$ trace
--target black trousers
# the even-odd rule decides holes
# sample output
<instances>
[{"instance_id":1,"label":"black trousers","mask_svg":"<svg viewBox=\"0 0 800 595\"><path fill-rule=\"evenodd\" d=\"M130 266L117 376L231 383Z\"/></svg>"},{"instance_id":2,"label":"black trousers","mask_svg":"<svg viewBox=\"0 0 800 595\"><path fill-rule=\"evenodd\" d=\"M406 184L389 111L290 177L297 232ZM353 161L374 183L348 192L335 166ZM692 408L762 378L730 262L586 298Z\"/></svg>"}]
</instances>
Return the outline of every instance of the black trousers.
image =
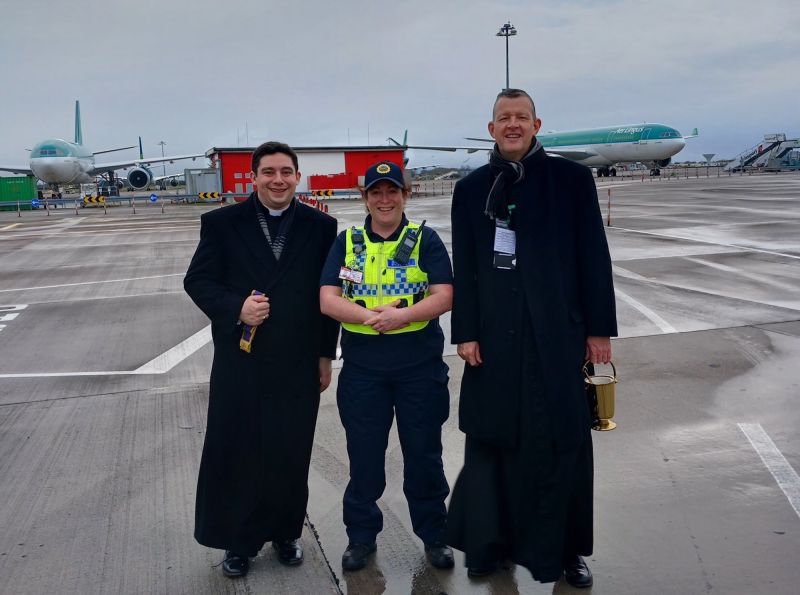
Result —
<instances>
[{"instance_id":1,"label":"black trousers","mask_svg":"<svg viewBox=\"0 0 800 595\"><path fill-rule=\"evenodd\" d=\"M385 372L361 368L345 361L338 380L337 399L340 417L346 432L350 469L350 480L343 497L344 521L350 542L373 543L383 526L383 517L377 502L385 488L385 454L390 430L395 414L404 463L403 490L408 504L414 532L427 544L441 538L446 518L445 500L449 492L442 461L441 428L449 415L448 368L440 358L427 364L399 372Z\"/></svg>"}]
</instances>

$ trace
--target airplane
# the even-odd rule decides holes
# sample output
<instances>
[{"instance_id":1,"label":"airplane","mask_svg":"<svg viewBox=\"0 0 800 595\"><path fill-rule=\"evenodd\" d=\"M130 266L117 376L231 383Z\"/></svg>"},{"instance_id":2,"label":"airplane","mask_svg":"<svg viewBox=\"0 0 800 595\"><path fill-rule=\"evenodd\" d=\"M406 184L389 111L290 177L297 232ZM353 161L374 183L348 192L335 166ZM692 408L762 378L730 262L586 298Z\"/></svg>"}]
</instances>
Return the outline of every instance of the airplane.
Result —
<instances>
[{"instance_id":1,"label":"airplane","mask_svg":"<svg viewBox=\"0 0 800 595\"><path fill-rule=\"evenodd\" d=\"M551 131L537 134L538 139L549 154L560 156L596 168L598 177L616 176L615 164L643 162L650 166L650 174L654 176L660 175L660 168L669 165L673 156L683 149L687 139L693 138L699 135L696 127L690 135L684 136L676 128L656 123L637 124L564 131ZM406 148L449 151L465 150L469 153L492 150L493 145L448 147L436 146L405 145ZM466 137L470 140L494 143L493 139Z\"/></svg>"},{"instance_id":2,"label":"airplane","mask_svg":"<svg viewBox=\"0 0 800 595\"><path fill-rule=\"evenodd\" d=\"M108 175L109 181L114 182L114 172L120 169L131 170L126 174L127 182L133 189L143 189L156 179L149 168L152 163L171 162L177 160L203 158L205 154L168 156L144 158L141 149L141 136L139 140L140 158L101 164L95 164L95 157L101 154L136 148L132 146L93 152L83 145L79 101L75 101L75 133L74 142L54 138L41 141L32 148L28 166L0 165L0 171L4 171L36 177L43 182L57 186L61 184L70 184L93 183L98 175Z\"/></svg>"},{"instance_id":3,"label":"airplane","mask_svg":"<svg viewBox=\"0 0 800 595\"><path fill-rule=\"evenodd\" d=\"M386 140L391 142L394 145L403 148L403 170L415 171L417 170L422 171L439 166L435 164L430 164L426 165L409 167L408 165L410 158L407 153L407 149L412 147L407 146L407 140L408 130L404 131L402 144L397 141L392 137L388 137Z\"/></svg>"}]
</instances>

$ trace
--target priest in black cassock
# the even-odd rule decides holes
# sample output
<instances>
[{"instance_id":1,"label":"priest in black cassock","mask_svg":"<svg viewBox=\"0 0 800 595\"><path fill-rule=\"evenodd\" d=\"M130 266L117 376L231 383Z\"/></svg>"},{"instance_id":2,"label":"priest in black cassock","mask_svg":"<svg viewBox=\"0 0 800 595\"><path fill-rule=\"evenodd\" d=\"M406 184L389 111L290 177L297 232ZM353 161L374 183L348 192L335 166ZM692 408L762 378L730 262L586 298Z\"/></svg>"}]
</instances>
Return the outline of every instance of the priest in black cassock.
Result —
<instances>
[{"instance_id":1,"label":"priest in black cassock","mask_svg":"<svg viewBox=\"0 0 800 595\"><path fill-rule=\"evenodd\" d=\"M221 570L229 578L247 575L250 560L270 540L281 563L295 566L303 561L301 534L308 496L307 480L320 395L331 381L331 360L335 355L339 324L320 313L318 282L323 264L336 235L336 220L299 202L293 197L300 178L297 155L285 143L267 142L256 148L251 159L254 191L247 201L208 212L201 217L200 241L183 282L187 293L211 321L214 350L210 381L207 429L198 478L195 517L195 539L205 546L226 550Z\"/></svg>"},{"instance_id":2,"label":"priest in black cassock","mask_svg":"<svg viewBox=\"0 0 800 595\"><path fill-rule=\"evenodd\" d=\"M524 90L506 89L496 98L489 130L496 143L489 162L456 184L452 206L454 285L452 340L465 364L460 397L459 423L466 436L465 463L454 487L448 517L448 543L465 552L470 577L491 575L505 559L527 567L538 582L553 582L563 577L575 587L590 587L593 577L583 557L593 553L593 467L590 414L581 371L584 362L605 363L611 360L611 337L617 334L614 293L610 259L591 170L561 157L548 156L535 136L542 123L536 116L534 102Z\"/></svg>"}]
</instances>

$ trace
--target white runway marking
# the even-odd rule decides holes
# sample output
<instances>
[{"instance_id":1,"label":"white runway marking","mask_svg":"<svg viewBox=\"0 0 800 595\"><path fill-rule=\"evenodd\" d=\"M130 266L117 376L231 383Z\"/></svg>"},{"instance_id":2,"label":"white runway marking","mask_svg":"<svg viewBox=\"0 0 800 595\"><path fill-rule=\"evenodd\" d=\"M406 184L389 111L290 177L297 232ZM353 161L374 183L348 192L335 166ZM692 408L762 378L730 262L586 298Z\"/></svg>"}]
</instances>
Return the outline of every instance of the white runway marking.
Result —
<instances>
[{"instance_id":1,"label":"white runway marking","mask_svg":"<svg viewBox=\"0 0 800 595\"><path fill-rule=\"evenodd\" d=\"M798 516L800 516L800 478L795 470L791 466L766 433L760 424L737 423L738 426L748 439L776 481Z\"/></svg>"},{"instance_id":2,"label":"white runway marking","mask_svg":"<svg viewBox=\"0 0 800 595\"><path fill-rule=\"evenodd\" d=\"M168 372L179 363L187 358L211 341L211 326L208 325L193 335L174 347L138 368L132 373L137 374L162 374Z\"/></svg>"},{"instance_id":3,"label":"white runway marking","mask_svg":"<svg viewBox=\"0 0 800 595\"><path fill-rule=\"evenodd\" d=\"M6 378L10 379L15 378L34 378L57 377L76 377L99 376L126 375L130 375L134 373L130 371L94 371L92 372L63 372L41 373L10 373L0 374L0 379Z\"/></svg>"},{"instance_id":4,"label":"white runway marking","mask_svg":"<svg viewBox=\"0 0 800 595\"><path fill-rule=\"evenodd\" d=\"M748 246L720 242L704 239L675 235L624 228L614 226L605 229L632 233L672 239L676 239L705 244L725 247L738 249L746 251L755 252L784 257L787 258L800 260L800 256L774 251L756 248Z\"/></svg>"},{"instance_id":5,"label":"white runway marking","mask_svg":"<svg viewBox=\"0 0 800 595\"><path fill-rule=\"evenodd\" d=\"M14 228L20 225L20 223L14 223L1 228L0 227L0 231L6 231Z\"/></svg>"},{"instance_id":6,"label":"white runway marking","mask_svg":"<svg viewBox=\"0 0 800 595\"><path fill-rule=\"evenodd\" d=\"M32 301L28 301L29 305L56 304L62 304L66 302L70 303L92 301L103 301L119 299L123 299L145 297L157 297L169 295L185 295L185 290L178 290L174 291L163 291L136 293L120 295L97 296L63 299Z\"/></svg>"},{"instance_id":7,"label":"white runway marking","mask_svg":"<svg viewBox=\"0 0 800 595\"><path fill-rule=\"evenodd\" d=\"M796 284L792 283L782 283L774 279L772 276L749 272L739 268L699 258L687 257L683 257L688 261L704 266L742 277L763 285L771 285L781 290L792 292L796 290Z\"/></svg>"},{"instance_id":8,"label":"white runway marking","mask_svg":"<svg viewBox=\"0 0 800 595\"><path fill-rule=\"evenodd\" d=\"M676 333L679 331L664 319L652 310L640 302L618 289L615 289L615 294L621 299L633 307L637 310L657 326L665 333Z\"/></svg>"},{"instance_id":9,"label":"white runway marking","mask_svg":"<svg viewBox=\"0 0 800 595\"><path fill-rule=\"evenodd\" d=\"M21 291L47 289L51 289L65 287L89 285L108 283L123 282L145 280L179 276L184 276L185 272L179 273L149 276L130 278L95 281L81 282L63 284L44 286L29 287L6 289L0 290L0 293L5 292Z\"/></svg>"},{"instance_id":10,"label":"white runway marking","mask_svg":"<svg viewBox=\"0 0 800 595\"><path fill-rule=\"evenodd\" d=\"M86 217L75 217L77 218L72 218L64 220L60 225L61 230L72 227L77 225L86 219Z\"/></svg>"},{"instance_id":11,"label":"white runway marking","mask_svg":"<svg viewBox=\"0 0 800 595\"><path fill-rule=\"evenodd\" d=\"M127 375L164 374L168 372L181 362L193 354L211 341L211 326L208 325L179 344L136 369L131 371L107 371L73 372L25 373L14 373L0 374L0 378L31 378L64 377L111 376Z\"/></svg>"}]
</instances>

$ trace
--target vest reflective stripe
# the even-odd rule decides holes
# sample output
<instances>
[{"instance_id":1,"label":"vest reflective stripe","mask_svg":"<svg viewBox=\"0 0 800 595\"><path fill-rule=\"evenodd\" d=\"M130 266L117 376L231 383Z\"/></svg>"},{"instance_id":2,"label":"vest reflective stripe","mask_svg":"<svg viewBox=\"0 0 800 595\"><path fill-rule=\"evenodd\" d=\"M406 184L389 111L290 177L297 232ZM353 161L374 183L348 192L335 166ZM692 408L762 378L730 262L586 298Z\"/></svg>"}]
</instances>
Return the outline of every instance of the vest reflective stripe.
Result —
<instances>
[{"instance_id":1,"label":"vest reflective stripe","mask_svg":"<svg viewBox=\"0 0 800 595\"><path fill-rule=\"evenodd\" d=\"M407 228L418 229L418 224L409 222L407 227L402 230L397 241L371 242L364 228L359 228L364 239L364 248L359 254L355 253L353 241L353 228L348 230L346 236L346 248L344 265L364 273L362 283L353 285L350 292L345 292L344 295L349 301L362 303L367 309L390 303L398 299L405 299L408 307L414 304L414 296L421 293L425 296L429 295L427 274L419 268L419 253L421 242L421 236L417 242L406 266L396 264L392 257ZM351 332L376 335L380 334L370 326L351 323L342 323L343 327ZM428 321L412 322L406 327L390 331L385 334L396 334L421 330L427 326Z\"/></svg>"}]
</instances>

